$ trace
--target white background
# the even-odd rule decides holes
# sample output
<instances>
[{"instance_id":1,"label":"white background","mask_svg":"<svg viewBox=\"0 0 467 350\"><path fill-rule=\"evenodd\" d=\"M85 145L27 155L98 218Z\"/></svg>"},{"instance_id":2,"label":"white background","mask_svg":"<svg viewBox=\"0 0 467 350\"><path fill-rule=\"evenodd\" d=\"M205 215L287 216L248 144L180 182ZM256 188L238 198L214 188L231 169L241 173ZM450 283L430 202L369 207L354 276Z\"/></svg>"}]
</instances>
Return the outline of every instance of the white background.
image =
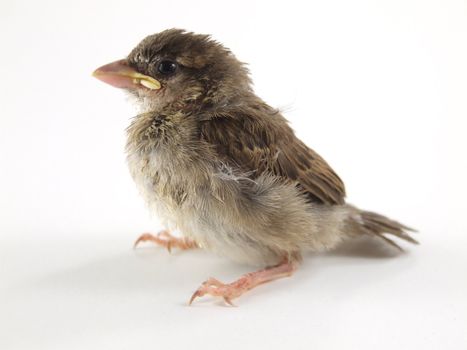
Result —
<instances>
[{"instance_id":1,"label":"white background","mask_svg":"<svg viewBox=\"0 0 467 350\"><path fill-rule=\"evenodd\" d=\"M51 1L1 1L0 10L0 349L236 349L244 348L338 349L465 349L467 345L467 240L465 213L467 86L467 2L444 0L348 1L266 2L252 1ZM406 246L406 254L398 255L373 241L351 242L333 253L307 256L301 269L292 277L256 289L236 301L236 309L209 298L197 301L192 308L185 305L191 294L209 275L228 282L251 269L201 251L169 254L162 249L148 246L132 251L133 240L143 231L156 231L161 227L148 214L126 169L124 154L125 128L135 111L121 92L91 78L91 72L100 65L123 57L145 36L173 26L210 34L233 50L242 61L249 62L257 93L273 106L282 107L300 138L324 156L346 182L350 202L388 215L419 229L420 246Z\"/></svg>"}]
</instances>

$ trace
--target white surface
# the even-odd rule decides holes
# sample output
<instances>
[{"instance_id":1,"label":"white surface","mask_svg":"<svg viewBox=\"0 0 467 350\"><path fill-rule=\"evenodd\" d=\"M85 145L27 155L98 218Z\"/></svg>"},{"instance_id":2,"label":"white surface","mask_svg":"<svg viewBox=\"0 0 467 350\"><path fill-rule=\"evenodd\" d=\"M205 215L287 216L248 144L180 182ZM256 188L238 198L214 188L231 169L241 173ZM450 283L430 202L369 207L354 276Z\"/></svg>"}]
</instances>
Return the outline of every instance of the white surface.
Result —
<instances>
[{"instance_id":1,"label":"white surface","mask_svg":"<svg viewBox=\"0 0 467 350\"><path fill-rule=\"evenodd\" d=\"M179 1L175 4L154 1L110 2L18 1L0 3L0 121L0 349L194 349L274 348L311 349L355 348L364 349L465 349L467 345L467 229L465 219L467 80L467 13L465 1L402 1L380 2L358 0L276 4L257 2ZM127 172L123 152L125 128L134 111L119 92L89 77L95 67L124 56L145 35L171 27L180 27L213 35L250 65L258 94L274 106L286 106L286 115L301 138L325 157L346 182L350 202L363 208L375 210L418 228L421 247L407 247L407 254L393 256L373 241L354 242L330 254L307 256L301 269L291 278L260 287L236 301L238 308L219 307L219 303L207 297L190 308L185 305L193 290L209 275L228 282L250 269L200 251L169 254L161 249L146 247L134 252L130 246L139 233L160 228L148 215Z\"/></svg>"}]
</instances>

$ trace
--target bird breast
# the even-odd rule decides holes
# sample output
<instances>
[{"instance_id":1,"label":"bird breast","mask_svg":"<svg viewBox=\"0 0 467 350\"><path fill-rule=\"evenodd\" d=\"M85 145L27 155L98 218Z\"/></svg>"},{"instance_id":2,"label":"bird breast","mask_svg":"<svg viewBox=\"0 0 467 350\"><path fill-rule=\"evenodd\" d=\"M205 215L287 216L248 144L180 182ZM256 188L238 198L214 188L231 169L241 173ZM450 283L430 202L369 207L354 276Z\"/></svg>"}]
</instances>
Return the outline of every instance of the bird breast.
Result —
<instances>
[{"instance_id":1,"label":"bird breast","mask_svg":"<svg viewBox=\"0 0 467 350\"><path fill-rule=\"evenodd\" d=\"M178 142L176 147L159 145L150 147L135 143L130 140L127 147L129 168L132 176L151 211L157 215L168 228L179 230L183 235L193 239L207 249L237 261L258 265L269 265L278 263L287 254L295 254L302 247L308 246L315 250L334 243L335 238L320 231L324 216L322 206L314 206L306 200L293 183L288 183L266 172L252 179L250 174L246 174L221 162L218 158L210 156L208 149L202 149L201 145L193 145L188 142Z\"/></svg>"}]
</instances>

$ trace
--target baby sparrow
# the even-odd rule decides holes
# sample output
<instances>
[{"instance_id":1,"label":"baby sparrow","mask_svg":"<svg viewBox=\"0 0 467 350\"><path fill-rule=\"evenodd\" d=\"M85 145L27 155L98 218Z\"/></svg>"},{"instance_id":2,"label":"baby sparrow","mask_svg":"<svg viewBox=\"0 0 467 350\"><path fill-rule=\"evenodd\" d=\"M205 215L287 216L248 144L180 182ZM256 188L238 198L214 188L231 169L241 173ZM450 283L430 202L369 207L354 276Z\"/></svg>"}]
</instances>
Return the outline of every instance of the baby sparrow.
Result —
<instances>
[{"instance_id":1,"label":"baby sparrow","mask_svg":"<svg viewBox=\"0 0 467 350\"><path fill-rule=\"evenodd\" d=\"M413 243L418 243L406 233L410 228L376 213L361 210L345 202L345 188L340 178L322 158L298 139L279 111L272 108L255 95L252 89L248 71L229 50L206 35L200 35L177 29L170 29L146 38L124 59L100 67L94 73L95 77L113 86L124 89L134 97L141 110L127 129L128 137L126 148L130 172L148 205L164 222L167 228L180 230L185 238L174 238L167 230L155 235L143 234L136 243L149 240L165 246L185 249L201 247L238 261L267 267L261 270L247 274L235 281L227 284L211 278L201 284L190 299L190 304L196 298L207 294L221 297L230 305L233 299L260 284L291 275L297 267L303 251L319 251L331 249L344 240L363 235L376 236L395 247L400 247L383 234L389 234Z\"/></svg>"}]
</instances>

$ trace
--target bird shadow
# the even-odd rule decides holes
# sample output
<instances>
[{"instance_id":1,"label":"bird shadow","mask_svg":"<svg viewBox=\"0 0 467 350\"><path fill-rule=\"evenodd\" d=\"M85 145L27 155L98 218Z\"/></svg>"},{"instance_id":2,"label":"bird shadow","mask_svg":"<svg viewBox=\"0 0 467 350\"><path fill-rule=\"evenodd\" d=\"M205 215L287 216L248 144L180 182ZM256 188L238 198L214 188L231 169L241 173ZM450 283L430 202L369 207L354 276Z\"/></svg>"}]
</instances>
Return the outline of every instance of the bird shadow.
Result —
<instances>
[{"instance_id":1,"label":"bird shadow","mask_svg":"<svg viewBox=\"0 0 467 350\"><path fill-rule=\"evenodd\" d=\"M55 270L33 282L37 287L49 290L69 290L74 292L95 293L114 291L119 291L124 294L133 294L146 295L150 298L154 297L154 293L163 290L164 294L177 294L186 293L186 299L176 303L185 307L190 294L208 277L215 277L224 282L231 282L243 274L255 270L250 267L234 263L227 260L199 250L191 251L175 251L171 254L159 247L143 247L133 251L129 250L122 251L102 258L94 259L90 258L74 266ZM381 241L370 237L363 237L343 244L335 250L324 253L314 253L306 254L299 272L294 278L296 284L307 284L309 279L326 271L332 274L339 273L338 265L352 265L352 260L359 265L371 264L367 259L391 259L404 254ZM261 294L281 291L286 292L290 287L290 282L285 281L275 282L273 286L266 285L243 296L237 305L248 303ZM199 306L219 305L226 306L222 300L207 297L196 299L194 305Z\"/></svg>"},{"instance_id":2,"label":"bird shadow","mask_svg":"<svg viewBox=\"0 0 467 350\"><path fill-rule=\"evenodd\" d=\"M58 269L43 276L35 281L36 286L44 288L79 290L84 292L95 291L118 291L126 293L151 293L163 286L167 293L189 286L188 292L194 290L198 285L212 274L217 274L224 276L231 274L239 273L240 267L230 261L199 251L175 251L169 254L166 250L159 247L144 248L133 250L128 250L96 259L90 259L75 266ZM206 274L207 270L211 274Z\"/></svg>"}]
</instances>

